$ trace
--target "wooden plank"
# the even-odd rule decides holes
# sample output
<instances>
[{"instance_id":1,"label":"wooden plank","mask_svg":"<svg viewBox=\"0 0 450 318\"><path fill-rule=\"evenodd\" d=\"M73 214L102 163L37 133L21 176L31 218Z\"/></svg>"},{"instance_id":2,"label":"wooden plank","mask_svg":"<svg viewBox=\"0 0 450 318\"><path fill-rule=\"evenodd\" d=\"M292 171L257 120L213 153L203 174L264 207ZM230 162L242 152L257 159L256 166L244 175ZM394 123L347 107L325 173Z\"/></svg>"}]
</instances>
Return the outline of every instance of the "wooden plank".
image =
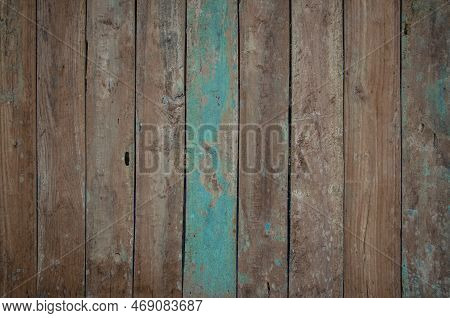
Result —
<instances>
[{"instance_id":1,"label":"wooden plank","mask_svg":"<svg viewBox=\"0 0 450 318\"><path fill-rule=\"evenodd\" d=\"M400 49L399 45L400 9L399 1L385 0L348 0L344 4L345 62L346 72L344 88L345 180L344 295L348 297L400 297L400 196L400 128L399 65Z\"/></svg>"},{"instance_id":2,"label":"wooden plank","mask_svg":"<svg viewBox=\"0 0 450 318\"><path fill-rule=\"evenodd\" d=\"M37 134L38 162L38 293L39 297L78 297L84 295L85 251L85 207L84 203L85 179L85 80L85 59L83 55L85 51L85 1L39 0L37 16L38 26L38 86L38 124Z\"/></svg>"},{"instance_id":3,"label":"wooden plank","mask_svg":"<svg viewBox=\"0 0 450 318\"><path fill-rule=\"evenodd\" d=\"M289 87L289 1L251 0L240 2L240 144L239 158L240 165L239 190L238 277L238 297L287 297L287 207L289 138L288 131ZM254 133L260 135L255 138ZM280 116L274 117L279 112Z\"/></svg>"},{"instance_id":4,"label":"wooden plank","mask_svg":"<svg viewBox=\"0 0 450 318\"><path fill-rule=\"evenodd\" d=\"M134 296L139 297L182 297L182 247L184 188L184 131L185 111L184 70L185 38L185 0L139 0L137 11L137 122L138 128L137 137L136 214L136 239ZM163 134L151 136L154 128L166 133L169 138L164 138ZM158 165L153 166L150 161L155 157ZM157 147L153 146L154 142L158 142Z\"/></svg>"},{"instance_id":5,"label":"wooden plank","mask_svg":"<svg viewBox=\"0 0 450 318\"><path fill-rule=\"evenodd\" d=\"M132 297L133 231L134 151L134 115L135 111L134 84L135 80L134 1L130 0L118 2L114 0L102 1L88 0L87 13L87 34L88 48L86 112L86 139L87 147L86 194L87 242L86 289L88 297Z\"/></svg>"},{"instance_id":6,"label":"wooden plank","mask_svg":"<svg viewBox=\"0 0 450 318\"><path fill-rule=\"evenodd\" d=\"M187 7L187 123L191 128L187 130L187 158L186 219L184 279L183 294L189 297L225 297L236 296L236 230L237 158L237 134L229 133L233 128L226 125L237 125L238 113L237 101L238 85L238 29L237 4L235 0L224 1L206 0L189 0ZM216 134L210 132L223 127L224 133ZM216 168L207 170L204 166ZM220 135L224 135L223 140L219 140Z\"/></svg>"},{"instance_id":7,"label":"wooden plank","mask_svg":"<svg viewBox=\"0 0 450 318\"><path fill-rule=\"evenodd\" d=\"M342 0L335 0L323 2L312 0L293 0L292 5L292 130L291 153L291 200L290 247L290 276L289 293L291 297L338 297L343 295L343 189L344 185L343 138L343 79L341 74L343 66Z\"/></svg>"},{"instance_id":8,"label":"wooden plank","mask_svg":"<svg viewBox=\"0 0 450 318\"><path fill-rule=\"evenodd\" d=\"M36 235L36 80L36 26L31 22L36 20L36 1L0 2L0 172L0 290L0 294L4 297L36 297L36 250L37 246Z\"/></svg>"},{"instance_id":9,"label":"wooden plank","mask_svg":"<svg viewBox=\"0 0 450 318\"><path fill-rule=\"evenodd\" d=\"M449 97L447 90L449 86L449 40L450 36L449 19L449 1L411 1L403 0L402 71L402 124L403 128L402 185L403 189L402 224L402 284L404 297L450 297L448 244L449 240L449 224L448 217L450 202L449 156L450 152L450 119L448 111Z\"/></svg>"}]
</instances>

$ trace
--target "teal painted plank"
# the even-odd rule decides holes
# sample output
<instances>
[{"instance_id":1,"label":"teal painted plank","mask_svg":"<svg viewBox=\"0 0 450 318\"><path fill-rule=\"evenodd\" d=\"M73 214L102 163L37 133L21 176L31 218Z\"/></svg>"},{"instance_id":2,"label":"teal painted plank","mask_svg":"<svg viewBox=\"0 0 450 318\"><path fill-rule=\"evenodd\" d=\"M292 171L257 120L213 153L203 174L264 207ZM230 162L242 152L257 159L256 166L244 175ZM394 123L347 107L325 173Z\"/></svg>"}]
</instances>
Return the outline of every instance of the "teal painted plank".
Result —
<instances>
[{"instance_id":1,"label":"teal painted plank","mask_svg":"<svg viewBox=\"0 0 450 318\"><path fill-rule=\"evenodd\" d=\"M449 48L450 30L449 26L450 10L447 0L403 0L402 22L403 26L402 41L402 148L402 290L403 297L450 297L449 251L448 246L450 234L449 214L450 210L450 117L448 112L449 96L447 90L449 83Z\"/></svg>"},{"instance_id":2,"label":"teal painted plank","mask_svg":"<svg viewBox=\"0 0 450 318\"><path fill-rule=\"evenodd\" d=\"M202 137L200 127L208 125L217 129L222 126L237 124L238 118L237 98L238 94L238 53L237 6L236 1L194 0L188 1L187 12L187 125L193 128L187 130L187 151L186 220L184 282L183 291L186 297L234 297L236 288L236 251L237 133L227 134L226 141L221 139L225 134L206 134ZM207 172L199 167L212 162L215 166L214 172Z\"/></svg>"}]
</instances>

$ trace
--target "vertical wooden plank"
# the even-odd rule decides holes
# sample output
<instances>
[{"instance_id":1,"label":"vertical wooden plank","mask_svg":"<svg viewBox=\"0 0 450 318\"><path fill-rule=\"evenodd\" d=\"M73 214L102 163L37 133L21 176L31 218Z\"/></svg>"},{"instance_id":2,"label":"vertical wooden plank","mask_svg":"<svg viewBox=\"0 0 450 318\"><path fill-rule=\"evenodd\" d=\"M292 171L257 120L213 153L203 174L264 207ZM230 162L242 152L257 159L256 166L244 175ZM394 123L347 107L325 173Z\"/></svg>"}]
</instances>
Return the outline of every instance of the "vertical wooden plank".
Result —
<instances>
[{"instance_id":1,"label":"vertical wooden plank","mask_svg":"<svg viewBox=\"0 0 450 318\"><path fill-rule=\"evenodd\" d=\"M343 81L342 77L343 63L342 1L293 0L292 5L292 115L291 172L290 277L289 293L291 297L338 297L343 295L343 189L344 183L343 140Z\"/></svg>"},{"instance_id":2,"label":"vertical wooden plank","mask_svg":"<svg viewBox=\"0 0 450 318\"><path fill-rule=\"evenodd\" d=\"M36 280L34 275L36 271L36 138L36 28L32 21L36 20L36 1L19 0L21 1L1 1L0 6L0 168L1 173L0 181L0 294L4 297L34 297L36 292Z\"/></svg>"},{"instance_id":3,"label":"vertical wooden plank","mask_svg":"<svg viewBox=\"0 0 450 318\"><path fill-rule=\"evenodd\" d=\"M101 1L88 0L87 13L87 33L88 49L86 113L87 173L86 196L87 238L86 253L87 261L86 288L88 297L131 297L132 293L133 231L134 153L134 117L135 109L134 86L135 79L134 0L118 1L113 0Z\"/></svg>"},{"instance_id":4,"label":"vertical wooden plank","mask_svg":"<svg viewBox=\"0 0 450 318\"><path fill-rule=\"evenodd\" d=\"M85 181L85 88L85 59L83 55L85 51L85 1L38 0L38 68L38 121L37 125L38 171L38 295L44 297L75 297L84 295L85 251L85 208L84 201Z\"/></svg>"},{"instance_id":5,"label":"vertical wooden plank","mask_svg":"<svg viewBox=\"0 0 450 318\"><path fill-rule=\"evenodd\" d=\"M402 166L403 175L402 226L403 297L449 297L449 265L448 246L450 229L448 220L450 201L449 157L450 153L449 124L450 117L448 111L449 98L447 90L449 86L449 42L450 36L449 19L449 1L417 1L403 0L402 70L402 143L403 147Z\"/></svg>"},{"instance_id":6,"label":"vertical wooden plank","mask_svg":"<svg viewBox=\"0 0 450 318\"><path fill-rule=\"evenodd\" d=\"M184 64L185 42L185 0L139 0L137 11L137 140L136 213L136 238L134 295L138 297L182 297L182 247L184 188L184 125L185 119ZM169 139L164 138L163 134L148 136L154 129L167 133ZM157 165L149 163L155 157ZM156 148L152 145L158 141Z\"/></svg>"},{"instance_id":7,"label":"vertical wooden plank","mask_svg":"<svg viewBox=\"0 0 450 318\"><path fill-rule=\"evenodd\" d=\"M345 135L345 187L344 292L346 297L400 297L400 170L400 136L399 59L400 55L399 40L399 1L385 0L347 0L344 7L345 41L345 64L346 68L344 109Z\"/></svg>"},{"instance_id":8,"label":"vertical wooden plank","mask_svg":"<svg viewBox=\"0 0 450 318\"><path fill-rule=\"evenodd\" d=\"M237 48L238 38L237 4L235 0L220 1L210 0L189 0L187 10L187 124L191 127L187 131L187 149L186 230L184 276L184 296L225 297L236 296L236 248L237 136L229 131L234 129L228 125L237 125L238 111L237 103L238 83L238 53ZM220 128L228 131L221 134L210 133ZM227 135L226 140L219 140L220 135ZM216 166L212 169L204 169L203 166Z\"/></svg>"},{"instance_id":9,"label":"vertical wooden plank","mask_svg":"<svg viewBox=\"0 0 450 318\"><path fill-rule=\"evenodd\" d=\"M239 193L238 296L247 297L287 297L287 223L288 155L289 66L289 1L250 0L240 2L240 99L240 161ZM274 118L277 113L282 114ZM255 138L254 133L260 135Z\"/></svg>"}]
</instances>

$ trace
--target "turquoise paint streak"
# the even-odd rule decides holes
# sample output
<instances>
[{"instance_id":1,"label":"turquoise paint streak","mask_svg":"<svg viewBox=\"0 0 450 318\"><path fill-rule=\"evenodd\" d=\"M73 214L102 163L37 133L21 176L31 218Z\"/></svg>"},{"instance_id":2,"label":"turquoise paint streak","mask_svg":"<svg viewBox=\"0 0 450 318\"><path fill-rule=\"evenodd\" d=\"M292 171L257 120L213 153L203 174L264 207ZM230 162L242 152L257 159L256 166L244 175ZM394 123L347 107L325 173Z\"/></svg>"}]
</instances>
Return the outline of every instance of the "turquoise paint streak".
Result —
<instances>
[{"instance_id":1,"label":"turquoise paint streak","mask_svg":"<svg viewBox=\"0 0 450 318\"><path fill-rule=\"evenodd\" d=\"M224 149L219 148L217 137L209 134L200 142L192 130L187 130L187 167L195 167L194 171L187 174L186 201L186 223L184 296L223 297L234 297L236 288L236 190L237 180L236 175L237 157L233 155L223 156ZM197 131L200 126L206 124L218 127L222 124L231 123L237 124L237 16L235 1L196 0L188 3L187 19L188 25L187 69L187 123ZM217 166L216 173L206 177L197 169L202 161L208 156L216 161Z\"/></svg>"},{"instance_id":2,"label":"turquoise paint streak","mask_svg":"<svg viewBox=\"0 0 450 318\"><path fill-rule=\"evenodd\" d=\"M265 231L265 235L266 234L268 235L270 232L271 225L270 223L266 223L264 227Z\"/></svg>"},{"instance_id":3,"label":"turquoise paint streak","mask_svg":"<svg viewBox=\"0 0 450 318\"><path fill-rule=\"evenodd\" d=\"M447 135L450 134L448 123L448 108L447 102L448 98L446 90L448 86L448 74L446 66L442 66L439 72L439 78L432 84L427 86L426 92L428 100L432 106L432 114L436 121L441 132Z\"/></svg>"}]
</instances>

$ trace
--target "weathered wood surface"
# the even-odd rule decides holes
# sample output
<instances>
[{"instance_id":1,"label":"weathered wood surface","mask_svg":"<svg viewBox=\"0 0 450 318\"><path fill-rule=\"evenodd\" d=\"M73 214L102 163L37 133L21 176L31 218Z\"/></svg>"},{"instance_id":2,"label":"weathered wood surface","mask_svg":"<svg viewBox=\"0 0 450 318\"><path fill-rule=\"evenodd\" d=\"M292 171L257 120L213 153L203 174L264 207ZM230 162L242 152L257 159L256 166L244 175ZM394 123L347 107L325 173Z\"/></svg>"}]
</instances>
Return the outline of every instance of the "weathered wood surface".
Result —
<instances>
[{"instance_id":1,"label":"weathered wood surface","mask_svg":"<svg viewBox=\"0 0 450 318\"><path fill-rule=\"evenodd\" d=\"M345 140L345 186L344 285L344 296L349 297L400 297L400 230L401 225L400 188L400 89L400 47L399 43L400 13L400 1L384 0L349 0L344 3L345 44L345 65L346 69L344 106Z\"/></svg>"},{"instance_id":2,"label":"weathered wood surface","mask_svg":"<svg viewBox=\"0 0 450 318\"><path fill-rule=\"evenodd\" d=\"M139 0L137 10L137 142L136 209L136 243L134 297L182 297L182 247L184 188L184 123L185 119L184 64L185 40L185 0ZM160 129L158 135L154 128Z\"/></svg>"},{"instance_id":3,"label":"weathered wood surface","mask_svg":"<svg viewBox=\"0 0 450 318\"><path fill-rule=\"evenodd\" d=\"M449 98L447 90L449 86L449 66L450 10L448 1L411 1L403 0L402 69L402 104L403 146L402 169L403 173L402 242L402 284L404 297L449 297L449 283L450 269L448 249L449 239L449 209L450 187L449 182L450 154L449 123L450 119L448 111Z\"/></svg>"},{"instance_id":4,"label":"weathered wood surface","mask_svg":"<svg viewBox=\"0 0 450 318\"><path fill-rule=\"evenodd\" d=\"M449 182L448 76L449 2L441 0L371 0L274 0L136 0L77 1L59 0L1 0L0 5L0 287L1 296L76 297L83 296L204 297L340 297L449 297ZM289 159L291 175L283 163ZM250 134L261 129L259 137Z\"/></svg>"},{"instance_id":5,"label":"weathered wood surface","mask_svg":"<svg viewBox=\"0 0 450 318\"><path fill-rule=\"evenodd\" d=\"M289 293L291 297L338 297L343 295L343 177L344 173L343 150L343 79L342 75L343 67L342 0L323 1L309 0L305 1L295 0L292 3L292 130L291 153L291 183L290 276Z\"/></svg>"},{"instance_id":6,"label":"weathered wood surface","mask_svg":"<svg viewBox=\"0 0 450 318\"><path fill-rule=\"evenodd\" d=\"M0 1L0 296L5 297L34 297L36 292L36 219L36 49L36 30L35 25L29 22L25 17L34 21L36 13L36 1Z\"/></svg>"},{"instance_id":7,"label":"weathered wood surface","mask_svg":"<svg viewBox=\"0 0 450 318\"><path fill-rule=\"evenodd\" d=\"M237 4L235 0L226 1L204 0L189 0L187 6L187 124L192 127L186 131L187 139L186 224L184 278L183 295L189 297L228 297L236 295L236 224L237 194L237 134L231 133L232 127L224 127L223 134L210 133L222 125L237 125L238 113L238 27ZM222 134L223 140L218 139ZM203 134L200 127L204 128Z\"/></svg>"},{"instance_id":8,"label":"weathered wood surface","mask_svg":"<svg viewBox=\"0 0 450 318\"><path fill-rule=\"evenodd\" d=\"M57 0L38 0L37 21L38 25L37 40L37 58L39 62L37 68L37 95L38 105L37 109L38 207L38 295L49 297L71 297L84 296L85 255L85 206L84 202L85 182L85 44L85 1Z\"/></svg>"},{"instance_id":9,"label":"weathered wood surface","mask_svg":"<svg viewBox=\"0 0 450 318\"><path fill-rule=\"evenodd\" d=\"M87 38L86 115L86 219L86 293L88 297L132 297L133 227L134 169L134 148L135 102L134 83L135 77L134 0L118 1L113 0L101 1L88 0L87 9Z\"/></svg>"},{"instance_id":10,"label":"weathered wood surface","mask_svg":"<svg viewBox=\"0 0 450 318\"><path fill-rule=\"evenodd\" d=\"M287 230L288 210L287 206L289 137L288 131L289 83L289 1L252 0L240 2L240 132L239 221L238 246L238 297L287 297ZM275 134L270 138L269 133ZM280 116L273 117L280 112Z\"/></svg>"}]
</instances>

